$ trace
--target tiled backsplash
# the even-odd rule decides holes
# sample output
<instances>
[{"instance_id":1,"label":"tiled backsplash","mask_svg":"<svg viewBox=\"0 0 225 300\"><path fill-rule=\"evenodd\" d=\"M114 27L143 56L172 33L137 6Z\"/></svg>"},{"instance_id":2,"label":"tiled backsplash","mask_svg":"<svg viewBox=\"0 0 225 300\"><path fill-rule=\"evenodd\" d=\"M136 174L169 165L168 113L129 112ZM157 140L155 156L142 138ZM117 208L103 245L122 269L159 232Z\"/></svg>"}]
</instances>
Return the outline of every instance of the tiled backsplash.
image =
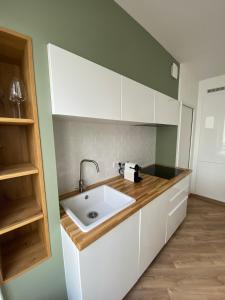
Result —
<instances>
[{"instance_id":1,"label":"tiled backsplash","mask_svg":"<svg viewBox=\"0 0 225 300\"><path fill-rule=\"evenodd\" d=\"M114 167L114 163L120 161L127 161L136 162L142 166L150 164L155 162L156 134L156 127L131 126L126 124L117 124L101 123L68 119L60 119L56 117L54 120L54 128L57 166L59 193L71 191L78 186L79 177L80 161L85 158L97 160L101 171L98 175L94 165L87 163L84 166L84 178L87 185L118 175L118 170Z\"/></svg>"}]
</instances>

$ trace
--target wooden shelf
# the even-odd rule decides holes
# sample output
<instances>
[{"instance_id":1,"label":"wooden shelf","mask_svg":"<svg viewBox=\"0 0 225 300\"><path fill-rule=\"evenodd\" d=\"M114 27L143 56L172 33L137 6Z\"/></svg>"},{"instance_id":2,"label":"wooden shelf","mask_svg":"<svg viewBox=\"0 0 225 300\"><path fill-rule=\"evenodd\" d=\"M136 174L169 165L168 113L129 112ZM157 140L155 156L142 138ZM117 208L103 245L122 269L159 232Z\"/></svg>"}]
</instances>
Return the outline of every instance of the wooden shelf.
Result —
<instances>
[{"instance_id":1,"label":"wooden shelf","mask_svg":"<svg viewBox=\"0 0 225 300\"><path fill-rule=\"evenodd\" d=\"M22 198L14 200L6 199L1 199L0 208L0 235L4 234L8 232L16 229L26 225L43 218L43 213L42 213L40 208L37 203L33 197L25 197L27 198Z\"/></svg>"},{"instance_id":2,"label":"wooden shelf","mask_svg":"<svg viewBox=\"0 0 225 300\"><path fill-rule=\"evenodd\" d=\"M34 124L34 120L30 119L24 119L14 118L10 118L0 117L0 125L30 125Z\"/></svg>"},{"instance_id":3,"label":"wooden shelf","mask_svg":"<svg viewBox=\"0 0 225 300\"><path fill-rule=\"evenodd\" d=\"M22 229L17 229L13 236L11 232L2 236L1 241L1 252L2 270L3 284L31 268L35 265L45 260L49 256L46 250L46 248L40 236L40 233L36 230L28 229L28 224L25 229L27 232L21 234Z\"/></svg>"},{"instance_id":4,"label":"wooden shelf","mask_svg":"<svg viewBox=\"0 0 225 300\"><path fill-rule=\"evenodd\" d=\"M49 237L48 220L43 172L41 148L38 119L37 103L36 98L32 51L32 39L19 33L0 27L0 85L1 89L0 110L0 285L14 278L49 257L51 253ZM23 82L27 100L21 106L21 114L23 119L13 117L17 111L16 105L9 100L9 88L13 78L17 78ZM29 176L35 174L35 176Z\"/></svg>"},{"instance_id":5,"label":"wooden shelf","mask_svg":"<svg viewBox=\"0 0 225 300\"><path fill-rule=\"evenodd\" d=\"M22 164L18 164L2 168L0 168L0 180L4 180L13 178L25 176L29 175L36 174L38 173L38 169L31 164L29 163L26 163Z\"/></svg>"}]
</instances>

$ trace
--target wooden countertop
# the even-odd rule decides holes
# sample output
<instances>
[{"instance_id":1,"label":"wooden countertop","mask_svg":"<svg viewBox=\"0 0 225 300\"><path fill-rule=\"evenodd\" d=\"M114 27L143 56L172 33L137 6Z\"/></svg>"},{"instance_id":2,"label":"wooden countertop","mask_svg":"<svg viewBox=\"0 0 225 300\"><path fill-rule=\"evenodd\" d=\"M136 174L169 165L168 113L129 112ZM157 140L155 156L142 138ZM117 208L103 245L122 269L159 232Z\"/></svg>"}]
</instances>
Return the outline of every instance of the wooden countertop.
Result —
<instances>
[{"instance_id":1,"label":"wooden countertop","mask_svg":"<svg viewBox=\"0 0 225 300\"><path fill-rule=\"evenodd\" d=\"M134 183L124 179L122 177L118 176L91 186L87 189L90 189L101 185L106 184L111 187L136 199L136 202L130 206L109 219L90 231L88 232L82 232L78 227L67 215L61 207L61 223L63 227L74 243L79 250L82 250L112 229L127 218L132 215L172 186L185 177L191 173L191 170L184 170L182 173L170 180L164 179L150 175L142 174L143 180L138 183ZM60 196L60 200L70 197L79 193L74 191Z\"/></svg>"}]
</instances>

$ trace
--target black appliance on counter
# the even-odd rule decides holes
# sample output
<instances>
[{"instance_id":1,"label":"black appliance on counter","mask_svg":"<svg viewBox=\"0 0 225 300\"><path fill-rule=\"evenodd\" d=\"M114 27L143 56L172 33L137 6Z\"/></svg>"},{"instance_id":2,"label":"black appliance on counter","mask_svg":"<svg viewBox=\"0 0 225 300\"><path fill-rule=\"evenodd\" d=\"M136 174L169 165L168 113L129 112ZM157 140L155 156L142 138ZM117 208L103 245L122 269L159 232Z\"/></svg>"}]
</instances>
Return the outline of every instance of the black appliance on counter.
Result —
<instances>
[{"instance_id":1,"label":"black appliance on counter","mask_svg":"<svg viewBox=\"0 0 225 300\"><path fill-rule=\"evenodd\" d=\"M171 179L175 177L184 171L181 169L170 167L168 167L160 165L155 164L147 167L145 167L141 169L141 173L150 175L155 176L166 179Z\"/></svg>"}]
</instances>

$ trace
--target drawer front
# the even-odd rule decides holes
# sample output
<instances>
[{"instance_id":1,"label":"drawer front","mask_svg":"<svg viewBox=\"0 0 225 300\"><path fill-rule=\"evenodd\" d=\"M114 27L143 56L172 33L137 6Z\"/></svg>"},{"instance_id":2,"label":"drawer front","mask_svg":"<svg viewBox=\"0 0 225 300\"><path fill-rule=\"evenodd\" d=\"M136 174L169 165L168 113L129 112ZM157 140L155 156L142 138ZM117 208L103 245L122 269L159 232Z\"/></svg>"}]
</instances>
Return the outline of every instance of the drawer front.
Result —
<instances>
[{"instance_id":1,"label":"drawer front","mask_svg":"<svg viewBox=\"0 0 225 300\"><path fill-rule=\"evenodd\" d=\"M178 190L178 193L169 200L169 212L170 212L175 208L182 202L184 198L188 197L188 186L183 190Z\"/></svg>"},{"instance_id":2,"label":"drawer front","mask_svg":"<svg viewBox=\"0 0 225 300\"><path fill-rule=\"evenodd\" d=\"M179 190L183 190L187 188L189 189L190 180L190 176L188 176L186 177L177 183L174 187L178 189Z\"/></svg>"},{"instance_id":3,"label":"drawer front","mask_svg":"<svg viewBox=\"0 0 225 300\"><path fill-rule=\"evenodd\" d=\"M173 234L177 229L182 222L186 216L187 206L187 197L186 197L179 203L180 204L168 214L167 226L167 230L166 241L168 241Z\"/></svg>"},{"instance_id":4,"label":"drawer front","mask_svg":"<svg viewBox=\"0 0 225 300\"><path fill-rule=\"evenodd\" d=\"M170 188L165 192L161 195L165 197L174 204L173 206L169 205L169 207L172 207L172 209L176 206L176 202L177 204L180 202L173 201L178 195L180 193L184 191L186 192L183 195L183 197L189 193L189 177L190 176L186 177ZM170 208L169 211L171 210Z\"/></svg>"}]
</instances>

